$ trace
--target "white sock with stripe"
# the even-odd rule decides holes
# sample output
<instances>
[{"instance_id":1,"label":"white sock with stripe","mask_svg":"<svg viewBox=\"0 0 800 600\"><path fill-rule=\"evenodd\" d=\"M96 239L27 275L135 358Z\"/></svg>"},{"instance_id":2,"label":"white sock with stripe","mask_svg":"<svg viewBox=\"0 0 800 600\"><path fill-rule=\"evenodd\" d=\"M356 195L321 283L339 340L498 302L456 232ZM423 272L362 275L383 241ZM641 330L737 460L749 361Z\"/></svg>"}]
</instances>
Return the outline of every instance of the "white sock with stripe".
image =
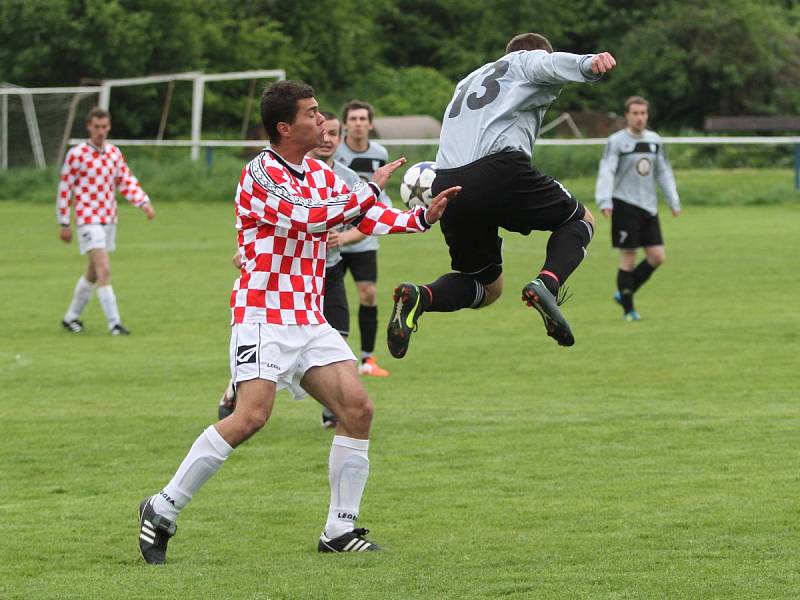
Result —
<instances>
[{"instance_id":1,"label":"white sock with stripe","mask_svg":"<svg viewBox=\"0 0 800 600\"><path fill-rule=\"evenodd\" d=\"M116 325L121 323L116 298L111 284L97 288L97 295L107 320L109 329L111 329Z\"/></svg>"},{"instance_id":2,"label":"white sock with stripe","mask_svg":"<svg viewBox=\"0 0 800 600\"><path fill-rule=\"evenodd\" d=\"M329 460L329 478L331 489L331 498L328 517L325 528L325 535L329 538L333 539L353 530L357 519L361 500L369 473L369 465L368 454L369 440L362 440L338 435L334 435Z\"/></svg>"},{"instance_id":3,"label":"white sock with stripe","mask_svg":"<svg viewBox=\"0 0 800 600\"><path fill-rule=\"evenodd\" d=\"M64 321L68 323L79 318L85 308L89 302L95 289L95 285L86 280L84 276L81 276L78 281L74 289L72 301L64 317Z\"/></svg>"},{"instance_id":4,"label":"white sock with stripe","mask_svg":"<svg viewBox=\"0 0 800 600\"><path fill-rule=\"evenodd\" d=\"M163 490L154 496L153 505L155 512L164 516L174 522L179 512L191 499L194 494L220 467L231 453L233 449L222 437L213 425L207 428L196 440L175 474Z\"/></svg>"}]
</instances>

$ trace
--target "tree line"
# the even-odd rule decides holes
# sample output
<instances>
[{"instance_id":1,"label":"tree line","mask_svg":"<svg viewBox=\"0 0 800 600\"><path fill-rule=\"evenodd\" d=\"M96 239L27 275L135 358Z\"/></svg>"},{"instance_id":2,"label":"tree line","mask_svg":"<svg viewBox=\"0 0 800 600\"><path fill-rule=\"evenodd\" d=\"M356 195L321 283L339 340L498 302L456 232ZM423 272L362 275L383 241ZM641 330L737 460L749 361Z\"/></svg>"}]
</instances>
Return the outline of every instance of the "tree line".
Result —
<instances>
[{"instance_id":1,"label":"tree line","mask_svg":"<svg viewBox=\"0 0 800 600\"><path fill-rule=\"evenodd\" d=\"M558 3L535 0L259 0L1 0L0 13L0 81L27 86L76 85L94 80L199 70L209 73L283 67L288 77L312 83L324 107L336 109L353 96L371 101L380 114L429 114L440 119L456 82L476 67L501 55L508 39L519 32L536 31L549 37L555 49L578 53L608 50L617 57L619 68L600 86L568 86L558 104L560 110L587 109L620 112L625 98L635 93L650 98L659 128L675 131L698 129L707 115L800 114L800 2L793 0L676 0L672 2L591 0ZM131 89L113 98L115 135L152 137L158 128L165 86ZM241 122L248 92L248 82L207 86L203 130L235 130ZM169 133L177 138L188 133L190 94L176 92Z\"/></svg>"}]
</instances>

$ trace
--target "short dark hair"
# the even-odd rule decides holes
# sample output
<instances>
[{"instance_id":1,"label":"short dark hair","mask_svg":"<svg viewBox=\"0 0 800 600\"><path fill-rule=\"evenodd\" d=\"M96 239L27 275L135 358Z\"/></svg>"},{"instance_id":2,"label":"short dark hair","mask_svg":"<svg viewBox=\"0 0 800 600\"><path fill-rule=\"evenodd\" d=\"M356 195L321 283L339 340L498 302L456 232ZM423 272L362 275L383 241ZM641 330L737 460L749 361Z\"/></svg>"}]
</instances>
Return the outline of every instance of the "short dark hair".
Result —
<instances>
[{"instance_id":1,"label":"short dark hair","mask_svg":"<svg viewBox=\"0 0 800 600\"><path fill-rule=\"evenodd\" d=\"M341 135L342 126L341 122L336 114L330 111L320 111L320 113L326 121L329 120L335 120L339 121L339 135Z\"/></svg>"},{"instance_id":2,"label":"short dark hair","mask_svg":"<svg viewBox=\"0 0 800 600\"><path fill-rule=\"evenodd\" d=\"M624 105L625 113L629 112L630 106L634 104L641 104L649 108L649 103L644 97L640 96L631 96L626 100Z\"/></svg>"},{"instance_id":3,"label":"short dark hair","mask_svg":"<svg viewBox=\"0 0 800 600\"><path fill-rule=\"evenodd\" d=\"M368 113L368 119L371 124L373 122L374 110L371 104L367 102L359 100L352 100L345 104L342 110L342 117L343 123L346 123L349 111L359 109L366 109Z\"/></svg>"},{"instance_id":4,"label":"short dark hair","mask_svg":"<svg viewBox=\"0 0 800 600\"><path fill-rule=\"evenodd\" d=\"M110 121L110 113L109 111L98 106L94 106L87 114L86 119L86 123L88 123L94 118L102 119L107 117Z\"/></svg>"},{"instance_id":5,"label":"short dark hair","mask_svg":"<svg viewBox=\"0 0 800 600\"><path fill-rule=\"evenodd\" d=\"M311 86L303 82L297 81L285 80L270 84L263 90L261 98L261 114L262 122L272 144L280 142L280 135L277 129L278 122L294 123L298 109L297 104L299 100L314 97L315 93Z\"/></svg>"},{"instance_id":6,"label":"short dark hair","mask_svg":"<svg viewBox=\"0 0 800 600\"><path fill-rule=\"evenodd\" d=\"M540 34L534 33L520 34L511 39L507 45L506 50L506 54L517 51L524 50L528 51L533 50L544 50L549 53L553 52L552 45L546 37Z\"/></svg>"}]
</instances>

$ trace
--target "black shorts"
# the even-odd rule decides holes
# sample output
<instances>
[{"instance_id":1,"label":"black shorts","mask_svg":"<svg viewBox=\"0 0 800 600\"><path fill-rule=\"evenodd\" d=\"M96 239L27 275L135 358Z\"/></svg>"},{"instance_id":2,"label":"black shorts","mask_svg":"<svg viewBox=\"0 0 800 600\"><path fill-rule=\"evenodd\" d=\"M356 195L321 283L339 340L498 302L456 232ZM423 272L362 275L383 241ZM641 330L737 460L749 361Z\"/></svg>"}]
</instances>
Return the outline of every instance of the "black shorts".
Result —
<instances>
[{"instance_id":1,"label":"black shorts","mask_svg":"<svg viewBox=\"0 0 800 600\"><path fill-rule=\"evenodd\" d=\"M438 170L431 192L437 194L450 186L461 185L463 190L448 206L440 222L451 257L451 266L454 270L472 275L480 282L486 284L493 282L502 272L502 240L498 235L498 228L527 235L533 231L551 231L569 221L582 219L586 209L556 180L539 172L531 165L529 157L522 152L502 152L487 156L462 167Z\"/></svg>"},{"instance_id":2,"label":"black shorts","mask_svg":"<svg viewBox=\"0 0 800 600\"><path fill-rule=\"evenodd\" d=\"M641 208L618 199L614 198L611 219L611 225L612 247L626 249L636 249L643 247L663 245L663 240L661 232L659 219L657 215L653 215Z\"/></svg>"},{"instance_id":3,"label":"black shorts","mask_svg":"<svg viewBox=\"0 0 800 600\"><path fill-rule=\"evenodd\" d=\"M349 310L344 279L344 273L342 261L331 267L326 269L325 286L325 290L323 304L323 314L328 323L344 337L347 337L349 333Z\"/></svg>"},{"instance_id":4,"label":"black shorts","mask_svg":"<svg viewBox=\"0 0 800 600\"><path fill-rule=\"evenodd\" d=\"M344 275L348 270L352 273L353 277L356 282L377 282L377 251L369 251L349 253L341 253L343 270Z\"/></svg>"}]
</instances>

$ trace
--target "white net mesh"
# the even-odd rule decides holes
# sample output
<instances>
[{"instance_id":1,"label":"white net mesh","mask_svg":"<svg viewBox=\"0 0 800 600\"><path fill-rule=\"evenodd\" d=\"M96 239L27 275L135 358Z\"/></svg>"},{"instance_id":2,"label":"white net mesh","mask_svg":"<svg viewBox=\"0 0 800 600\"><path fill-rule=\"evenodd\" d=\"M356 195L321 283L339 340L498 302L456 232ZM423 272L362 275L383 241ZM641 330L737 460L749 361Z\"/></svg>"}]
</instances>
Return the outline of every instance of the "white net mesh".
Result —
<instances>
[{"instance_id":1,"label":"white net mesh","mask_svg":"<svg viewBox=\"0 0 800 600\"><path fill-rule=\"evenodd\" d=\"M0 95L0 168L39 167L58 165L63 158L67 142L70 137L85 137L85 116L98 101L98 93L88 92L29 93L23 88L4 88L7 93Z\"/></svg>"}]
</instances>

